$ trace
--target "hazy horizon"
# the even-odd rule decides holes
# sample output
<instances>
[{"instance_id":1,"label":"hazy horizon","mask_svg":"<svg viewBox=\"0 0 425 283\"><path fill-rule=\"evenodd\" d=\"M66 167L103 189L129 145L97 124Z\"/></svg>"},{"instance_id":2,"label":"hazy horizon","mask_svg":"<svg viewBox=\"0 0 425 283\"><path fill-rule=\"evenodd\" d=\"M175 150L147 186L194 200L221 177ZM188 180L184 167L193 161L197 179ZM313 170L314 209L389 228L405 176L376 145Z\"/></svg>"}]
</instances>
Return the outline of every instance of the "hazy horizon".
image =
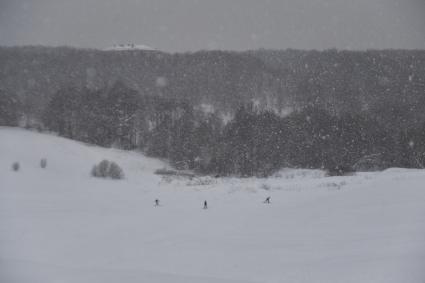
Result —
<instances>
[{"instance_id":1,"label":"hazy horizon","mask_svg":"<svg viewBox=\"0 0 425 283\"><path fill-rule=\"evenodd\" d=\"M0 5L0 46L40 45L49 46L65 46L102 49L113 45L130 43L147 45L166 52L180 52L215 49L225 50L282 49L324 50L333 48L348 50L387 49L425 49L425 3L420 0L360 0L356 1L342 0L319 0L283 1L273 0L260 1L249 0L217 1L193 0L123 0L119 1L85 0L66 1L62 0L1 0Z\"/></svg>"}]
</instances>

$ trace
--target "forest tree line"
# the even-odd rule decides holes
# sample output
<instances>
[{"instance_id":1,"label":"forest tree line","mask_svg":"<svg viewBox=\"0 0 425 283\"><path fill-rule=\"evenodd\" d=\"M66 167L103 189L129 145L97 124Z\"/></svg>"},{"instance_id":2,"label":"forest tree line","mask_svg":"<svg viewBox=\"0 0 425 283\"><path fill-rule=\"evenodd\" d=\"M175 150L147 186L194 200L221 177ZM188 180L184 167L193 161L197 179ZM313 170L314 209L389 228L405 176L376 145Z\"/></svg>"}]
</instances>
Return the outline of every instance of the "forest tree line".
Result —
<instances>
[{"instance_id":1,"label":"forest tree line","mask_svg":"<svg viewBox=\"0 0 425 283\"><path fill-rule=\"evenodd\" d=\"M106 51L60 47L0 47L0 125L37 126L70 138L98 145L142 150L151 156L167 158L178 168L187 168L210 174L250 176L254 175L265 176L282 167L324 168L336 174L353 170L380 169L393 166L419 168L424 167L425 81L425 51L418 50L316 51L282 50L260 50L244 52L210 51L171 54L155 51ZM200 110L202 105L210 105L214 111L206 113ZM232 119L223 119L224 114Z\"/></svg>"},{"instance_id":2,"label":"forest tree line","mask_svg":"<svg viewBox=\"0 0 425 283\"><path fill-rule=\"evenodd\" d=\"M217 113L205 113L186 100L157 96L146 96L118 81L110 87L94 90L72 86L60 89L51 99L42 115L42 126L46 130L55 132L64 137L105 147L113 146L131 150L141 150L149 156L168 159L177 169L190 169L202 174L248 176L268 176L283 167L324 169L333 174L343 174L357 170L374 170L392 167L423 168L425 164L425 123L407 128L389 130L381 125L379 119L373 116L352 114L334 115L327 110L309 105L298 109L287 115L279 115L274 111L261 110L250 103L241 105L230 120L225 123ZM0 92L0 124L17 126L21 111L18 103L4 92Z\"/></svg>"},{"instance_id":3,"label":"forest tree line","mask_svg":"<svg viewBox=\"0 0 425 283\"><path fill-rule=\"evenodd\" d=\"M36 46L34 47L0 47L0 88L15 96L24 106L26 114L39 120L52 96L67 85L94 90L105 88L115 81L120 80L144 96L163 96L189 101L196 106L203 104L209 104L219 111L233 113L242 104L256 101L260 109L272 109L278 111L309 106L325 110L335 117L346 113L373 116L379 120L381 126L391 129L395 127L403 128L410 125L420 126L425 120L425 50L368 50L362 51L326 50L322 51L290 50L258 50L243 52L221 51L205 51L171 54L158 51L107 51L61 47L56 48Z\"/></svg>"}]
</instances>

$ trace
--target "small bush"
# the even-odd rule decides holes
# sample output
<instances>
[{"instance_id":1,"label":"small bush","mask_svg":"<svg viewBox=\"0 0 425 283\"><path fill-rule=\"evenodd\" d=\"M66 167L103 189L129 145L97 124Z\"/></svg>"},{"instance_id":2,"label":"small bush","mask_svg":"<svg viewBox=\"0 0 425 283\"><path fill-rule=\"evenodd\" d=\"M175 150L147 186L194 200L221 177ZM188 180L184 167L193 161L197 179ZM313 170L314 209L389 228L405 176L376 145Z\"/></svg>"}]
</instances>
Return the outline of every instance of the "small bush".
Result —
<instances>
[{"instance_id":1,"label":"small bush","mask_svg":"<svg viewBox=\"0 0 425 283\"><path fill-rule=\"evenodd\" d=\"M154 174L161 175L178 175L177 171L173 170L168 170L170 169L161 168L163 169L159 169L155 170Z\"/></svg>"},{"instance_id":2,"label":"small bush","mask_svg":"<svg viewBox=\"0 0 425 283\"><path fill-rule=\"evenodd\" d=\"M122 169L119 165L114 162L111 162L110 164L109 171L108 175L113 179L122 179L124 178L124 174Z\"/></svg>"},{"instance_id":3,"label":"small bush","mask_svg":"<svg viewBox=\"0 0 425 283\"><path fill-rule=\"evenodd\" d=\"M98 164L93 166L91 173L92 176L101 178L122 179L124 178L124 173L122 169L119 165L114 162L112 162L107 160L103 160Z\"/></svg>"},{"instance_id":4,"label":"small bush","mask_svg":"<svg viewBox=\"0 0 425 283\"><path fill-rule=\"evenodd\" d=\"M192 178L196 177L196 175L189 172L183 171L170 170L168 169L162 168L164 169L159 169L155 170L154 174L166 176L173 176L186 177L191 179Z\"/></svg>"},{"instance_id":5,"label":"small bush","mask_svg":"<svg viewBox=\"0 0 425 283\"><path fill-rule=\"evenodd\" d=\"M107 177L109 165L110 161L106 160L103 160L98 164L93 167L92 172L92 176L97 177L105 178Z\"/></svg>"},{"instance_id":6,"label":"small bush","mask_svg":"<svg viewBox=\"0 0 425 283\"><path fill-rule=\"evenodd\" d=\"M44 169L47 167L47 159L44 158L40 160L40 167Z\"/></svg>"},{"instance_id":7,"label":"small bush","mask_svg":"<svg viewBox=\"0 0 425 283\"><path fill-rule=\"evenodd\" d=\"M327 175L330 176L343 176L352 175L356 172L355 171L352 167L348 166L338 165L336 166L334 166L327 169Z\"/></svg>"},{"instance_id":8,"label":"small bush","mask_svg":"<svg viewBox=\"0 0 425 283\"><path fill-rule=\"evenodd\" d=\"M188 186L204 186L216 184L217 182L216 180L211 178L212 177L201 177L199 178L194 178L189 180L186 184Z\"/></svg>"},{"instance_id":9,"label":"small bush","mask_svg":"<svg viewBox=\"0 0 425 283\"><path fill-rule=\"evenodd\" d=\"M19 171L20 167L20 164L18 162L14 162L12 165L12 170L16 172Z\"/></svg>"}]
</instances>

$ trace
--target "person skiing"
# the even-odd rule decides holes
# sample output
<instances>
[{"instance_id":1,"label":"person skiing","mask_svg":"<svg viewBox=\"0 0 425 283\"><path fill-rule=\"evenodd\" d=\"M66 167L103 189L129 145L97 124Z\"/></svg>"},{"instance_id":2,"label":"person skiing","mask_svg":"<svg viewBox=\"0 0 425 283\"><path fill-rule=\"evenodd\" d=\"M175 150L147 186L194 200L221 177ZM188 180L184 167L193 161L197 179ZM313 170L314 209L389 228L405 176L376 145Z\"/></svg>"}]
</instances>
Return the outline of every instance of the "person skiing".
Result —
<instances>
[{"instance_id":1,"label":"person skiing","mask_svg":"<svg viewBox=\"0 0 425 283\"><path fill-rule=\"evenodd\" d=\"M269 204L270 202L270 198L272 197L268 196L265 200L264 203L265 203Z\"/></svg>"},{"instance_id":2,"label":"person skiing","mask_svg":"<svg viewBox=\"0 0 425 283\"><path fill-rule=\"evenodd\" d=\"M159 199L155 199L155 206L159 206Z\"/></svg>"},{"instance_id":3,"label":"person skiing","mask_svg":"<svg viewBox=\"0 0 425 283\"><path fill-rule=\"evenodd\" d=\"M208 208L206 199L204 202L204 206L203 209L207 209Z\"/></svg>"}]
</instances>

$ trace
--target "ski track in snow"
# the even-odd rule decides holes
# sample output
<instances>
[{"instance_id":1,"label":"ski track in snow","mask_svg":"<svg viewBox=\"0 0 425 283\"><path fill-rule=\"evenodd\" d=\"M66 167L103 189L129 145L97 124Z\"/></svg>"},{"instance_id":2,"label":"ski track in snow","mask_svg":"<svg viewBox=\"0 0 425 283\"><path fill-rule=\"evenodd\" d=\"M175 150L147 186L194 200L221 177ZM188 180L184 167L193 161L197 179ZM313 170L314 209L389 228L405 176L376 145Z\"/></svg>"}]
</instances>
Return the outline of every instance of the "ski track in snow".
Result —
<instances>
[{"instance_id":1,"label":"ski track in snow","mask_svg":"<svg viewBox=\"0 0 425 283\"><path fill-rule=\"evenodd\" d=\"M137 153L96 147L54 136L0 126L0 283L51 283L173 282L237 283L242 282L425 282L425 170L389 169L382 172L366 173L342 177L324 177L323 172L316 170L283 170L275 176L266 179L250 178L176 178L170 182L153 173L157 169L167 167L166 163ZM115 160L124 170L127 179L119 181L97 179L90 176L91 167L103 159ZM19 172L12 172L11 164L17 160L21 166ZM40 169L40 158L47 158L47 169ZM271 204L262 203L267 196L271 196ZM208 201L208 210L202 209L204 199ZM154 207L155 198L160 199L160 207Z\"/></svg>"}]
</instances>

